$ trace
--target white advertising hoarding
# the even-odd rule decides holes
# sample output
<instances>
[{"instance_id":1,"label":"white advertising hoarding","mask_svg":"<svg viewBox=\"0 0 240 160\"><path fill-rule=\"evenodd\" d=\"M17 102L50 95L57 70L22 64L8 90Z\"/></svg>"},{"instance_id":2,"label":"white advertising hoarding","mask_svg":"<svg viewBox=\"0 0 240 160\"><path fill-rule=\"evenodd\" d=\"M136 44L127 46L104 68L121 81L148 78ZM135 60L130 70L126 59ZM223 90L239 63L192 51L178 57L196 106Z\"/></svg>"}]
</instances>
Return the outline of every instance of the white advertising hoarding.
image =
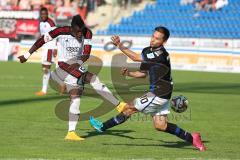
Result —
<instances>
[{"instance_id":1,"label":"white advertising hoarding","mask_svg":"<svg viewBox=\"0 0 240 160\"><path fill-rule=\"evenodd\" d=\"M182 70L208 71L221 72L229 72L240 73L240 40L220 39L205 39L183 38L170 38L165 46L170 55L171 59L172 68ZM110 43L110 36L94 36L92 43L93 46L91 55L96 57L88 60L89 64L99 65L99 58L104 66L121 66L121 61L114 61L113 58L116 55L122 53ZM125 46L129 47L136 52L140 54L143 48L149 46L150 40L151 37L138 37L122 36L121 39ZM34 42L34 41L26 43L27 42L22 43L21 47L22 53L26 52ZM40 62L41 57L38 51L30 60L34 62ZM127 63L132 63L131 59L127 59Z\"/></svg>"},{"instance_id":2,"label":"white advertising hoarding","mask_svg":"<svg viewBox=\"0 0 240 160\"><path fill-rule=\"evenodd\" d=\"M0 38L0 61L7 61L8 60L9 50L9 39L7 38Z\"/></svg>"}]
</instances>

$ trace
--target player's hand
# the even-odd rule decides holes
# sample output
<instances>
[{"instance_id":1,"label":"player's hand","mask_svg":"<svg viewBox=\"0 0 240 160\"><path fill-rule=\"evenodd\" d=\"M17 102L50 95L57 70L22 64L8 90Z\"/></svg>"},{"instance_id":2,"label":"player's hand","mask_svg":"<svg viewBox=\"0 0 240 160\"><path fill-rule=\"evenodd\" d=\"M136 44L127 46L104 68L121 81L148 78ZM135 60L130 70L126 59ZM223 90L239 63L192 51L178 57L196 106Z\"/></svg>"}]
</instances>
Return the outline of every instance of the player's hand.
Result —
<instances>
[{"instance_id":1,"label":"player's hand","mask_svg":"<svg viewBox=\"0 0 240 160\"><path fill-rule=\"evenodd\" d=\"M124 67L121 69L121 74L125 76L128 76L129 75L129 71L128 68Z\"/></svg>"},{"instance_id":2,"label":"player's hand","mask_svg":"<svg viewBox=\"0 0 240 160\"><path fill-rule=\"evenodd\" d=\"M116 46L117 46L121 43L120 38L119 36L115 35L111 37L112 43Z\"/></svg>"},{"instance_id":3,"label":"player's hand","mask_svg":"<svg viewBox=\"0 0 240 160\"><path fill-rule=\"evenodd\" d=\"M23 56L25 55L22 55L18 57L18 58L20 62L20 63L24 63L28 60Z\"/></svg>"},{"instance_id":4,"label":"player's hand","mask_svg":"<svg viewBox=\"0 0 240 160\"><path fill-rule=\"evenodd\" d=\"M78 69L80 66L80 64L76 63L72 64L67 68L70 70Z\"/></svg>"}]
</instances>

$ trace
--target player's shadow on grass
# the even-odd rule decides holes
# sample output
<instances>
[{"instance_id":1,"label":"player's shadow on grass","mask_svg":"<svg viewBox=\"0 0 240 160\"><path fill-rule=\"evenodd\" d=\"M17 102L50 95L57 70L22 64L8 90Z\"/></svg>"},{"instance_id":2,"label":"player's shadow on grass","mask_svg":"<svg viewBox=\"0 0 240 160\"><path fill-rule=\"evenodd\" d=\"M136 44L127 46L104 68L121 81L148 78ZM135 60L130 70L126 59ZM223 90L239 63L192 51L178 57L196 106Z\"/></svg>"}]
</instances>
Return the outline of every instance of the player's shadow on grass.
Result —
<instances>
[{"instance_id":1,"label":"player's shadow on grass","mask_svg":"<svg viewBox=\"0 0 240 160\"><path fill-rule=\"evenodd\" d=\"M103 145L107 145L122 146L126 146L130 147L128 146L141 147L159 147L174 148L178 148L191 150L195 148L191 147L193 145L189 143L184 141L180 141L172 142L174 141L169 142L167 141L159 140L160 144L147 144L127 143L129 144L123 143L124 144L117 143L119 144L115 143L103 143ZM203 141L204 143L208 143L208 141Z\"/></svg>"},{"instance_id":2,"label":"player's shadow on grass","mask_svg":"<svg viewBox=\"0 0 240 160\"><path fill-rule=\"evenodd\" d=\"M192 148L187 148L185 147L191 146L193 145L189 143L184 141L178 141L172 142L174 141L168 141L160 140L158 141L162 143L158 145L161 146L169 148L181 148L186 149L190 149ZM208 143L210 141L203 141L204 144Z\"/></svg>"},{"instance_id":3,"label":"player's shadow on grass","mask_svg":"<svg viewBox=\"0 0 240 160\"><path fill-rule=\"evenodd\" d=\"M56 88L53 87L52 89L57 92L53 93L49 93L45 96L40 96L42 97L37 96L31 97L30 96L28 97L16 99L11 99L11 97L6 97L7 100L1 100L0 103L0 107L11 105L21 104L26 103L39 102L43 101L56 100L60 100L69 99L69 97L68 93L66 93L63 95L59 95L59 94ZM90 86L91 85L86 85L84 92L84 96L92 97L96 97L97 96L99 97L98 94L94 91L93 90ZM111 86L108 88L113 89L113 87ZM113 91L113 93L117 93L115 92ZM101 97L99 98L101 99L103 98Z\"/></svg>"},{"instance_id":4,"label":"player's shadow on grass","mask_svg":"<svg viewBox=\"0 0 240 160\"><path fill-rule=\"evenodd\" d=\"M57 93L53 93L49 94L45 96L39 97L35 96L35 97L24 98L16 99L12 99L4 100L0 101L0 107L3 107L9 105L13 105L27 103L37 102L53 100L60 100L69 99L69 98L68 94L60 95ZM85 96L88 96L93 97L97 95L96 93L86 93Z\"/></svg>"},{"instance_id":5,"label":"player's shadow on grass","mask_svg":"<svg viewBox=\"0 0 240 160\"><path fill-rule=\"evenodd\" d=\"M69 98L68 97L64 95L65 96L55 95L47 95L49 96L39 97L24 98L20 99L12 99L1 101L0 102L0 107L6 106L9 105L13 105L26 103L39 102L43 101L56 100L60 100L65 98Z\"/></svg>"},{"instance_id":6,"label":"player's shadow on grass","mask_svg":"<svg viewBox=\"0 0 240 160\"><path fill-rule=\"evenodd\" d=\"M122 137L122 138L135 139L151 140L154 140L150 138L138 138L127 135L126 134L132 133L136 131L130 130L108 130L103 133L99 133L95 131L86 132L89 134L83 136L81 137L88 138L96 136L102 136L102 135Z\"/></svg>"},{"instance_id":7,"label":"player's shadow on grass","mask_svg":"<svg viewBox=\"0 0 240 160\"><path fill-rule=\"evenodd\" d=\"M113 143L109 144L111 143L103 143L103 145L107 145L120 146L126 146L130 147L128 146L137 147L159 147L174 148L189 149L193 149L189 147L192 145L186 142L182 142L178 141L180 142L174 142L171 144L144 144L134 143L136 144L130 143L124 143L122 144L118 143L120 144Z\"/></svg>"}]
</instances>

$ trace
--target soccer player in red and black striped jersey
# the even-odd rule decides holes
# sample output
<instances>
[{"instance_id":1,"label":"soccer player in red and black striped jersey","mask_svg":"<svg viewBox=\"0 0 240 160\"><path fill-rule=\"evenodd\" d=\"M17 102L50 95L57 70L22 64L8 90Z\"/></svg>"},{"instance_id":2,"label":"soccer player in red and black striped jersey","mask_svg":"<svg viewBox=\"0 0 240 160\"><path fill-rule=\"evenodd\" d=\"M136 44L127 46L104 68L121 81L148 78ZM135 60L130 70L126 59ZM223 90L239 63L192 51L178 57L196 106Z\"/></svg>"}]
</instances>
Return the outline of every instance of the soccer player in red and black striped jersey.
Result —
<instances>
[{"instance_id":1,"label":"soccer player in red and black striped jersey","mask_svg":"<svg viewBox=\"0 0 240 160\"><path fill-rule=\"evenodd\" d=\"M120 103L112 94L110 90L102 83L96 75L89 72L83 67L81 65L89 58L91 50L92 45L91 44L92 34L91 30L86 27L83 21L79 15L77 15L72 18L71 26L66 26L57 28L45 34L35 42L28 52L23 55L19 57L21 63L25 63L32 53L33 53L47 42L57 38L58 44L58 63L59 67L54 70L51 74L51 79L56 82L60 85L66 85L67 90L70 95L71 100L69 112L69 127L67 136L64 138L67 140L84 140L77 135L75 131L77 123L79 118L80 110L79 108L80 104L80 96L82 95L83 87L83 83L89 83L96 91L96 92L116 106L126 105L122 102Z\"/></svg>"},{"instance_id":2,"label":"soccer player in red and black striped jersey","mask_svg":"<svg viewBox=\"0 0 240 160\"><path fill-rule=\"evenodd\" d=\"M53 60L52 60L54 55L56 55L56 41L51 41L43 46L42 55L42 67L43 73L42 86L42 90L38 92L36 92L36 95L41 96L46 95L50 76L50 70ZM40 34L41 36L47 33L56 28L56 26L53 20L48 16L48 12L47 8L44 7L40 9L40 19L39 28Z\"/></svg>"}]
</instances>

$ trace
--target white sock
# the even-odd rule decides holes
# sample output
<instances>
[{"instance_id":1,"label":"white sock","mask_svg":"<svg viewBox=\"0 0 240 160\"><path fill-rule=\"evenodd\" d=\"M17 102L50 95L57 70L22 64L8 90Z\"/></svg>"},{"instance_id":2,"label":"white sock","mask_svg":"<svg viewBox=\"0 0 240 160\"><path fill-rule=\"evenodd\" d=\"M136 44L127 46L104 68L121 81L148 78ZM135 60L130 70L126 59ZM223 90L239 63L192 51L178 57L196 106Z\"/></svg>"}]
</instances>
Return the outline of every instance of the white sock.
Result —
<instances>
[{"instance_id":1,"label":"white sock","mask_svg":"<svg viewBox=\"0 0 240 160\"><path fill-rule=\"evenodd\" d=\"M94 75L91 80L90 83L90 84L99 95L100 95L111 103L116 106L119 104L119 100L114 96L113 95L111 91L107 88L105 84L101 83L99 79L96 75Z\"/></svg>"},{"instance_id":2,"label":"white sock","mask_svg":"<svg viewBox=\"0 0 240 160\"><path fill-rule=\"evenodd\" d=\"M43 76L42 87L42 92L46 92L45 93L47 92L48 84L50 76L50 72L46 73L45 72Z\"/></svg>"},{"instance_id":3,"label":"white sock","mask_svg":"<svg viewBox=\"0 0 240 160\"><path fill-rule=\"evenodd\" d=\"M71 101L70 107L69 110L69 127L68 131L75 131L76 129L77 124L79 119L80 109L79 111L80 103L80 99L79 97L77 98L73 98Z\"/></svg>"},{"instance_id":4,"label":"white sock","mask_svg":"<svg viewBox=\"0 0 240 160\"><path fill-rule=\"evenodd\" d=\"M68 131L70 132L71 131L75 131L76 130L77 122L78 124L79 114L75 114L69 113L69 127Z\"/></svg>"}]
</instances>

